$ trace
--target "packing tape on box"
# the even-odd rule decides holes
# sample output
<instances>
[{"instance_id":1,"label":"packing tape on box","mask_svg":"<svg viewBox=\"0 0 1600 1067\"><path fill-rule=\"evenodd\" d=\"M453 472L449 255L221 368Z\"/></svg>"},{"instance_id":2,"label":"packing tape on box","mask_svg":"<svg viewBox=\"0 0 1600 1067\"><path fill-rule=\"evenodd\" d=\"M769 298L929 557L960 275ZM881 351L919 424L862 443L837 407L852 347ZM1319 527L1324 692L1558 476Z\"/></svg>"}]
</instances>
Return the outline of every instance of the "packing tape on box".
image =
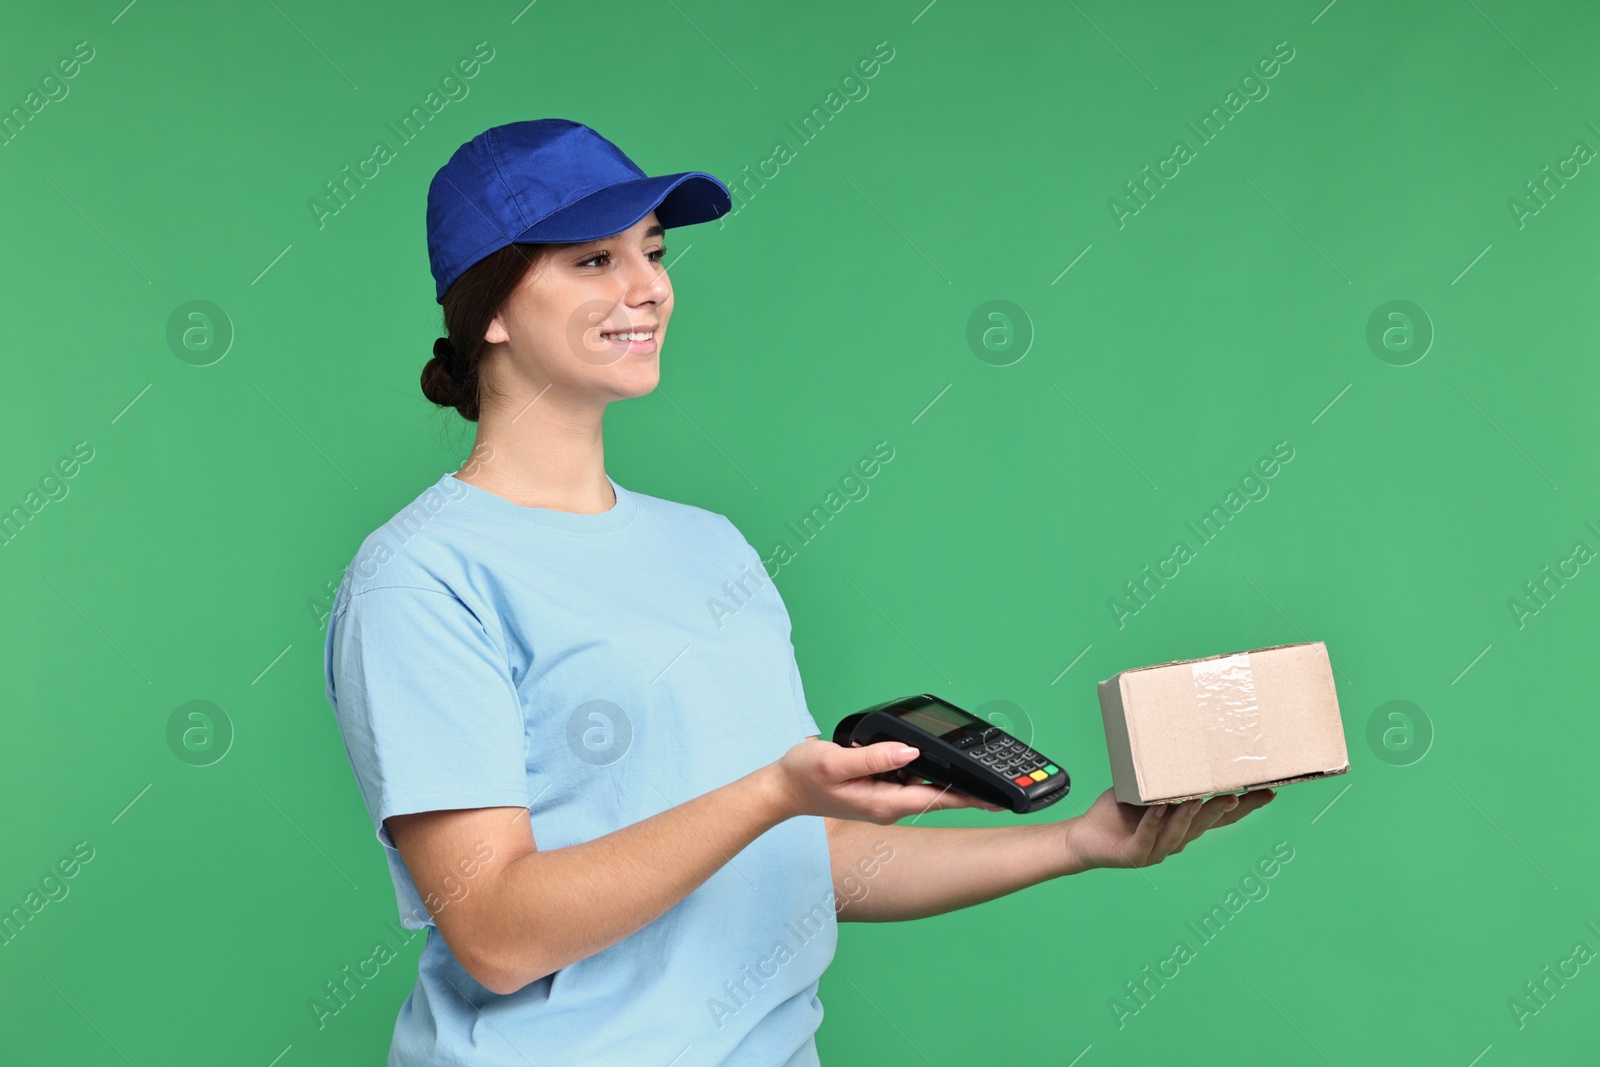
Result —
<instances>
[{"instance_id":1,"label":"packing tape on box","mask_svg":"<svg viewBox=\"0 0 1600 1067\"><path fill-rule=\"evenodd\" d=\"M1192 667L1198 712L1202 725L1211 780L1214 787L1235 788L1233 783L1260 779L1250 767L1267 758L1256 688L1248 653L1193 662Z\"/></svg>"}]
</instances>

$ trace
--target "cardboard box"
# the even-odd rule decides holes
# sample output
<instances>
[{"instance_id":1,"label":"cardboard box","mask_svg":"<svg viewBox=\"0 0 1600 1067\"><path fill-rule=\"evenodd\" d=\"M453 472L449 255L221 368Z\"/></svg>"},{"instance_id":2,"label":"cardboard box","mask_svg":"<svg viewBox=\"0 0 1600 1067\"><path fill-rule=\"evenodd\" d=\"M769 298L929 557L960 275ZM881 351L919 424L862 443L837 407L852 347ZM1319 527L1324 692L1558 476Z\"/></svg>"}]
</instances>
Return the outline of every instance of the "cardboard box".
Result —
<instances>
[{"instance_id":1,"label":"cardboard box","mask_svg":"<svg viewBox=\"0 0 1600 1067\"><path fill-rule=\"evenodd\" d=\"M1192 798L1265 787L1345 773L1350 768L1330 662L1324 642L1284 645L1122 671L1098 686L1116 799L1131 804L1177 803Z\"/></svg>"}]
</instances>

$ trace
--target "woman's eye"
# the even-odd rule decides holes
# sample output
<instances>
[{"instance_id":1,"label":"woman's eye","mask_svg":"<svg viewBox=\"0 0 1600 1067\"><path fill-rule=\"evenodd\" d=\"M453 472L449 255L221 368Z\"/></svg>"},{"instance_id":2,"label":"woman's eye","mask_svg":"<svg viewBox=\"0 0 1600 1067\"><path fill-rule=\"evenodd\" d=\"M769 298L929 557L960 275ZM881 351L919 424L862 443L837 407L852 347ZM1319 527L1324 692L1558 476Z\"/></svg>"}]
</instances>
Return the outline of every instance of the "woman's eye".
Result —
<instances>
[{"instance_id":1,"label":"woman's eye","mask_svg":"<svg viewBox=\"0 0 1600 1067\"><path fill-rule=\"evenodd\" d=\"M579 263L579 266L601 265L596 261L603 260L609 260L609 252L601 252ZM647 257L653 257L652 262L659 263L668 251L665 247L663 247L647 254Z\"/></svg>"}]
</instances>

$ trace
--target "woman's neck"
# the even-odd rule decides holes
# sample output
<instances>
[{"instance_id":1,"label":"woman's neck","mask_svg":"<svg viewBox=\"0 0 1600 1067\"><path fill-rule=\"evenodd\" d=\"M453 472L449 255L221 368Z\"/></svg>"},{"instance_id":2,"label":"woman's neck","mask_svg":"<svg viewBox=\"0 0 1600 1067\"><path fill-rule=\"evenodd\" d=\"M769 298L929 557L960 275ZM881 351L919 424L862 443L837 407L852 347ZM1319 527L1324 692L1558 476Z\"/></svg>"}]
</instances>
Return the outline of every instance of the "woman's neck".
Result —
<instances>
[{"instance_id":1,"label":"woman's neck","mask_svg":"<svg viewBox=\"0 0 1600 1067\"><path fill-rule=\"evenodd\" d=\"M588 514L604 513L617 503L605 470L603 438L598 423L591 432L573 433L571 427L563 428L545 420L536 423L525 417L514 423L480 425L473 451L455 477L522 506Z\"/></svg>"}]
</instances>

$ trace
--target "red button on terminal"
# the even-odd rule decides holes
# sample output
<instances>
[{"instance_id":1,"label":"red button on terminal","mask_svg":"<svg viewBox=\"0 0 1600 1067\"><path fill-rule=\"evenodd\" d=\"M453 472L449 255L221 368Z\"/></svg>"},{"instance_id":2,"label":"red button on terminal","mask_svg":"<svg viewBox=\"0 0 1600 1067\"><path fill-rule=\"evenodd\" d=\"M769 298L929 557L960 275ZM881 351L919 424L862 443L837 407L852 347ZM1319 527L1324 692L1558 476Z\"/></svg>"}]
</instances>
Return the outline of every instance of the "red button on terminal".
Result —
<instances>
[{"instance_id":1,"label":"red button on terminal","mask_svg":"<svg viewBox=\"0 0 1600 1067\"><path fill-rule=\"evenodd\" d=\"M1035 784L1035 781L1030 775L1017 776L1014 780L1015 784L1025 787Z\"/></svg>"}]
</instances>

